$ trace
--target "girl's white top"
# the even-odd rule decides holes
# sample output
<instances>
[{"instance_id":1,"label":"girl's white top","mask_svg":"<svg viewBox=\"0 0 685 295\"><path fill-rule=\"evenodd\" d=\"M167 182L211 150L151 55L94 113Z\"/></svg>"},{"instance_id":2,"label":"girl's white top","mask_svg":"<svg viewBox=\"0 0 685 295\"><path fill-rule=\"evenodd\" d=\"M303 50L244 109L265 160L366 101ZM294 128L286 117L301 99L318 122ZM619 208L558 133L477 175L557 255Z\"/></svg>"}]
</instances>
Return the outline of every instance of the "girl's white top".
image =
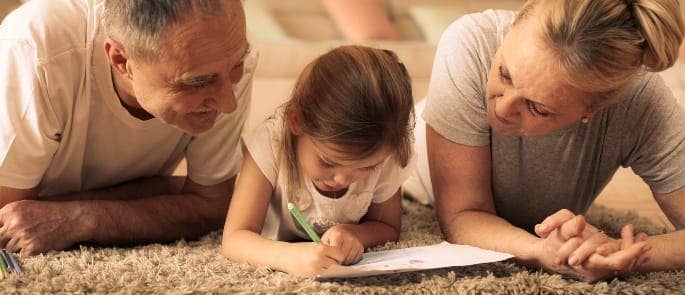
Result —
<instances>
[{"instance_id":1,"label":"girl's white top","mask_svg":"<svg viewBox=\"0 0 685 295\"><path fill-rule=\"evenodd\" d=\"M409 176L415 163L415 156L412 151L411 163L404 168L391 156L369 174L365 179L351 184L344 196L335 199L327 197L319 193L311 180L301 173L302 187L299 193L307 194L311 201L307 207L299 208L317 233L321 235L330 228L338 224L356 224L366 214L371 203L381 203L391 198ZM265 121L252 132L244 137L244 143L248 151L264 175L274 188L266 218L262 231L264 237L275 240L290 241L309 239L307 235L289 213L287 205L291 200L287 188L288 182L284 178L284 168L279 162L279 155L283 145L282 140L283 116L276 116Z\"/></svg>"}]
</instances>

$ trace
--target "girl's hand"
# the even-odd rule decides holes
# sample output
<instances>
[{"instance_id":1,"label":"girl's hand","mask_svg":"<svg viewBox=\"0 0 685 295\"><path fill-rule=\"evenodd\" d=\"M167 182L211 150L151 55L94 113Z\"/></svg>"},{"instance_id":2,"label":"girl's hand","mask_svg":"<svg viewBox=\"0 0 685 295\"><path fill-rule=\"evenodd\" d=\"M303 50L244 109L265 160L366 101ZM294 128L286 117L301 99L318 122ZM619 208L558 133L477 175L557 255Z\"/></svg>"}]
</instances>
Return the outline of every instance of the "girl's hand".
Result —
<instances>
[{"instance_id":1,"label":"girl's hand","mask_svg":"<svg viewBox=\"0 0 685 295\"><path fill-rule=\"evenodd\" d=\"M354 264L360 260L364 251L364 246L360 240L353 233L353 231L349 230L345 224L341 224L332 227L326 231L322 237L322 242L327 245L337 248L345 254L341 264L346 265Z\"/></svg>"},{"instance_id":2,"label":"girl's hand","mask_svg":"<svg viewBox=\"0 0 685 295\"><path fill-rule=\"evenodd\" d=\"M286 271L291 274L306 277L314 277L324 272L332 266L341 264L346 257L344 252L338 248L319 243L307 242L291 244L293 251L283 256L286 261L287 268Z\"/></svg>"}]
</instances>

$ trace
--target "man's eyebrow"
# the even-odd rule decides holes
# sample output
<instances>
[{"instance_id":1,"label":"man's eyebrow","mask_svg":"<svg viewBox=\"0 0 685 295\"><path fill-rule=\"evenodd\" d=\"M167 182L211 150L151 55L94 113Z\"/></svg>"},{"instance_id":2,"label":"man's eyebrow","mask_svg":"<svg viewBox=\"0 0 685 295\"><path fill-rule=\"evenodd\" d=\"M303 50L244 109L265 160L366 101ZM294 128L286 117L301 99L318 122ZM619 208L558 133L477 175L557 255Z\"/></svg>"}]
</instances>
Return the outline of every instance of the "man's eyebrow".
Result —
<instances>
[{"instance_id":1,"label":"man's eyebrow","mask_svg":"<svg viewBox=\"0 0 685 295\"><path fill-rule=\"evenodd\" d=\"M209 74L179 79L172 82L173 85L178 86L186 86L199 87L207 85L217 80L218 78L218 74L214 73L213 74Z\"/></svg>"}]
</instances>

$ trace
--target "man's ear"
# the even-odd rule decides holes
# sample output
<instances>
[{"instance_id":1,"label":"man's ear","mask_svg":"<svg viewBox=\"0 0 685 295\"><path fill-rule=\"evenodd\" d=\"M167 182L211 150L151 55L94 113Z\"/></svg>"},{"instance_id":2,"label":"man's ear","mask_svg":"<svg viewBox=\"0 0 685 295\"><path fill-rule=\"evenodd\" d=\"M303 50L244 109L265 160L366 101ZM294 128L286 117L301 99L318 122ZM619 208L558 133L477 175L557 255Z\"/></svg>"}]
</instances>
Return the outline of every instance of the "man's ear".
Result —
<instances>
[{"instance_id":1,"label":"man's ear","mask_svg":"<svg viewBox=\"0 0 685 295\"><path fill-rule=\"evenodd\" d=\"M288 121L288 125L290 129L290 132L294 134L295 136L299 136L303 134L302 130L301 125L294 110L293 111L292 107L288 107L285 114Z\"/></svg>"},{"instance_id":2,"label":"man's ear","mask_svg":"<svg viewBox=\"0 0 685 295\"><path fill-rule=\"evenodd\" d=\"M123 46L117 41L109 37L107 37L104 42L104 48L106 56L113 69L119 74L123 77L128 79L132 79L132 71L130 70L130 66L129 61Z\"/></svg>"}]
</instances>

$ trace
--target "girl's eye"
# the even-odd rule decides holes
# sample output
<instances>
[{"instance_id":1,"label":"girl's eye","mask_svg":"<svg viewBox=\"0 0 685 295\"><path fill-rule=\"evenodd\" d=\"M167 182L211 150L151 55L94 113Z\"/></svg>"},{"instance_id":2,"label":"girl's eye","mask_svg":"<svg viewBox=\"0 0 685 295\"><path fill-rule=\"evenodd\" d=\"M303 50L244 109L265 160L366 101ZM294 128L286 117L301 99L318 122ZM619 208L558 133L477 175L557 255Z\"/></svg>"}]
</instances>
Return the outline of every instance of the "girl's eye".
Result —
<instances>
[{"instance_id":1,"label":"girl's eye","mask_svg":"<svg viewBox=\"0 0 685 295\"><path fill-rule=\"evenodd\" d=\"M499 70L500 77L504 82L511 83L511 77L507 74L505 74L502 67L500 65Z\"/></svg>"},{"instance_id":2,"label":"girl's eye","mask_svg":"<svg viewBox=\"0 0 685 295\"><path fill-rule=\"evenodd\" d=\"M332 168L336 166L334 165L329 163L324 161L325 160L319 159L319 162L321 166L327 168Z\"/></svg>"},{"instance_id":3,"label":"girl's eye","mask_svg":"<svg viewBox=\"0 0 685 295\"><path fill-rule=\"evenodd\" d=\"M365 171L372 171L374 170L379 166L377 165L368 167L360 168Z\"/></svg>"},{"instance_id":4,"label":"girl's eye","mask_svg":"<svg viewBox=\"0 0 685 295\"><path fill-rule=\"evenodd\" d=\"M541 111L537 108L535 103L531 101L527 101L529 108L534 115L545 117L549 115L550 114Z\"/></svg>"}]
</instances>

